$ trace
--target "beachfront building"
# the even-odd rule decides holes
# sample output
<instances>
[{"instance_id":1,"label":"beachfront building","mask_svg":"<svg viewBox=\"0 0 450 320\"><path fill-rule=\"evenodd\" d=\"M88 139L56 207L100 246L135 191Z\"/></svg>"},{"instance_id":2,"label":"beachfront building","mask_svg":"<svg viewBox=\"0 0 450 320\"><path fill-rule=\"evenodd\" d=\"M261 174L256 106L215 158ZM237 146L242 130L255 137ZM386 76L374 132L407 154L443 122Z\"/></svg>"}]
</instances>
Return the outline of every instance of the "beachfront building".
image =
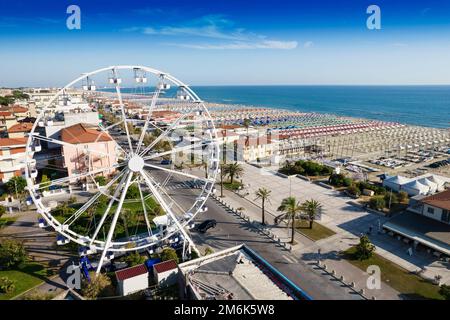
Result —
<instances>
[{"instance_id":1,"label":"beachfront building","mask_svg":"<svg viewBox=\"0 0 450 320\"><path fill-rule=\"evenodd\" d=\"M21 176L24 174L26 157L25 150L27 138L0 138L0 183L5 183L13 177L17 176Z\"/></svg>"},{"instance_id":2,"label":"beachfront building","mask_svg":"<svg viewBox=\"0 0 450 320\"><path fill-rule=\"evenodd\" d=\"M62 141L72 145L62 145L62 154L64 158L64 166L68 172L68 177L79 173L90 171L102 168L110 168L117 164L116 145L114 141L107 133L99 131L96 127L88 124L80 123L62 129L60 135ZM114 169L103 171L103 175L108 175L112 173Z\"/></svg>"},{"instance_id":3,"label":"beachfront building","mask_svg":"<svg viewBox=\"0 0 450 320\"><path fill-rule=\"evenodd\" d=\"M439 257L443 255L450 257L450 189L428 196L418 195L410 199L409 205L406 211L396 216L384 224L383 227L391 236L395 236L398 239L411 244L411 248L416 249L420 245L426 248L431 253Z\"/></svg>"},{"instance_id":4,"label":"beachfront building","mask_svg":"<svg viewBox=\"0 0 450 320\"><path fill-rule=\"evenodd\" d=\"M194 300L278 300L309 299L309 296L304 293L301 289L288 280L267 262L252 250L243 244L186 262L179 265L179 282L180 294L182 298Z\"/></svg>"}]
</instances>

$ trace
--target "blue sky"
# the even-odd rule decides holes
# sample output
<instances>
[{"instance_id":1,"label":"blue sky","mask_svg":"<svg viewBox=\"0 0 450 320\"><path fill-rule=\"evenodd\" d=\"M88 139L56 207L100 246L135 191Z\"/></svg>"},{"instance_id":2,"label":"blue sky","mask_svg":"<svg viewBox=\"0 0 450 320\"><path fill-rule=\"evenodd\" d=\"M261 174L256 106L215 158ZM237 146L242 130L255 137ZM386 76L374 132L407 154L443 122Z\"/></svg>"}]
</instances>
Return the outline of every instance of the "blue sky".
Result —
<instances>
[{"instance_id":1,"label":"blue sky","mask_svg":"<svg viewBox=\"0 0 450 320\"><path fill-rule=\"evenodd\" d=\"M450 84L450 1L377 1L354 0L276 1L231 0L189 1L137 1L133 0L121 1L62 1L10 1L2 0L0 15L0 86L33 86L62 85L83 72L114 64L141 64L157 68L171 73L188 83L199 85L246 84ZM368 30L366 26L367 6L375 4L381 8L381 30ZM67 8L71 3L81 7L81 30L66 29Z\"/></svg>"}]
</instances>

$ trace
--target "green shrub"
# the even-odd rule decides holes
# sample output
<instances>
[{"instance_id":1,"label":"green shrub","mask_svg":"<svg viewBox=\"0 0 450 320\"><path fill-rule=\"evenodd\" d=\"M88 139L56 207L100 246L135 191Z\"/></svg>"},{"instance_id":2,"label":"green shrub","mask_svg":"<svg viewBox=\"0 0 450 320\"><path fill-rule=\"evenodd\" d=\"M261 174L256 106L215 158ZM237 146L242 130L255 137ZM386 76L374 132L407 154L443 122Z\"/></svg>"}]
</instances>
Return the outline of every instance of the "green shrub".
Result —
<instances>
[{"instance_id":1,"label":"green shrub","mask_svg":"<svg viewBox=\"0 0 450 320\"><path fill-rule=\"evenodd\" d=\"M178 263L179 261L179 259L177 255L175 250L172 248L164 248L160 255L161 260L163 261L174 260Z\"/></svg>"},{"instance_id":2,"label":"green shrub","mask_svg":"<svg viewBox=\"0 0 450 320\"><path fill-rule=\"evenodd\" d=\"M386 207L386 204L385 200L383 196L374 196L369 200L369 204L370 208L377 210L381 210Z\"/></svg>"},{"instance_id":3,"label":"green shrub","mask_svg":"<svg viewBox=\"0 0 450 320\"><path fill-rule=\"evenodd\" d=\"M9 239L5 239L0 244L0 266L3 266L9 269L16 267L26 262L27 258L27 253L23 243L15 240Z\"/></svg>"},{"instance_id":4,"label":"green shrub","mask_svg":"<svg viewBox=\"0 0 450 320\"><path fill-rule=\"evenodd\" d=\"M348 187L347 191L352 195L356 197L359 197L361 195L361 191L360 190L356 185L352 184L352 185Z\"/></svg>"},{"instance_id":5,"label":"green shrub","mask_svg":"<svg viewBox=\"0 0 450 320\"><path fill-rule=\"evenodd\" d=\"M5 293L7 294L13 292L15 289L15 281L11 280L7 277L0 277L0 293Z\"/></svg>"},{"instance_id":6,"label":"green shrub","mask_svg":"<svg viewBox=\"0 0 450 320\"><path fill-rule=\"evenodd\" d=\"M365 235L360 237L360 241L356 246L355 257L359 260L365 260L371 258L376 248L370 241L369 237Z\"/></svg>"},{"instance_id":7,"label":"green shrub","mask_svg":"<svg viewBox=\"0 0 450 320\"><path fill-rule=\"evenodd\" d=\"M398 201L402 203L406 202L408 200L408 196L407 192L403 191L400 191L398 194Z\"/></svg>"}]
</instances>

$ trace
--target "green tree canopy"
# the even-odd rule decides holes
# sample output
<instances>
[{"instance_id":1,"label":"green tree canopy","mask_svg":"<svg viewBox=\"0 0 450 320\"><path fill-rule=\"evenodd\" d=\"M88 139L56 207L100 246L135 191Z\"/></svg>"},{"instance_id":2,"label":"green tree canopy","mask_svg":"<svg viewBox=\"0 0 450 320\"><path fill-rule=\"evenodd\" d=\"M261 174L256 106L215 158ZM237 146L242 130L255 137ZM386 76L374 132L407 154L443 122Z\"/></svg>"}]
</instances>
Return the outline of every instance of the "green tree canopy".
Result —
<instances>
[{"instance_id":1,"label":"green tree canopy","mask_svg":"<svg viewBox=\"0 0 450 320\"><path fill-rule=\"evenodd\" d=\"M163 261L174 260L178 263L179 261L178 255L177 255L176 251L172 248L164 248L160 255L161 260Z\"/></svg>"},{"instance_id":2,"label":"green tree canopy","mask_svg":"<svg viewBox=\"0 0 450 320\"><path fill-rule=\"evenodd\" d=\"M5 239L0 244L0 265L9 268L13 268L18 266L27 261L27 253L23 243L12 239Z\"/></svg>"}]
</instances>

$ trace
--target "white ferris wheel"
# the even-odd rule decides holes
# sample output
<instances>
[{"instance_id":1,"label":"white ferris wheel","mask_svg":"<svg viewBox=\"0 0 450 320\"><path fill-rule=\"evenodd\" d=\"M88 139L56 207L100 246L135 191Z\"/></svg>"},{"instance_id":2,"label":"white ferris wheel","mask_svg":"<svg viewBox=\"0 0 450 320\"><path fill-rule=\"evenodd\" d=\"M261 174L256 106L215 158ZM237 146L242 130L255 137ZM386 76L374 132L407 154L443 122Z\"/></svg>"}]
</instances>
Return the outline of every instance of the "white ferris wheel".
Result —
<instances>
[{"instance_id":1,"label":"white ferris wheel","mask_svg":"<svg viewBox=\"0 0 450 320\"><path fill-rule=\"evenodd\" d=\"M35 205L40 216L40 226L49 226L58 232L58 244L76 243L80 246L82 255L95 254L99 257L97 273L109 259L129 251L144 250L152 253L163 245L181 245L185 255L190 253L191 248L195 248L189 236L189 229L193 227L193 220L198 214L207 210L205 203L211 193L215 192L214 184L219 168L219 146L213 121L205 105L191 88L171 75L145 66L112 66L86 73L59 90L46 104L38 116L27 139L25 176L30 197L28 201ZM70 193L70 204L60 205L65 202Z\"/></svg>"}]
</instances>

